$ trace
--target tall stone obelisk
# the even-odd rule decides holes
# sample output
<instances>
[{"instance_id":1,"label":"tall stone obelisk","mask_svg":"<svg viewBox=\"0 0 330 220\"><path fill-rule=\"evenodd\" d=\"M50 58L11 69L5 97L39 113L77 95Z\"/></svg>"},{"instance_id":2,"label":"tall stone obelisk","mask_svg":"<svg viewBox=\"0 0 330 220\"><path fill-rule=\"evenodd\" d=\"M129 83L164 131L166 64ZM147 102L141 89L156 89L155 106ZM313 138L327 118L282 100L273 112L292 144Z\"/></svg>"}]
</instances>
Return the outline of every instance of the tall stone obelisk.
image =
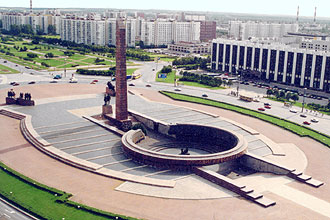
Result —
<instances>
[{"instance_id":1,"label":"tall stone obelisk","mask_svg":"<svg viewBox=\"0 0 330 220\"><path fill-rule=\"evenodd\" d=\"M128 114L127 91L127 87L126 64L126 30L124 22L122 19L117 19L116 24L116 97L115 114L116 120L120 121L124 121L128 119Z\"/></svg>"}]
</instances>

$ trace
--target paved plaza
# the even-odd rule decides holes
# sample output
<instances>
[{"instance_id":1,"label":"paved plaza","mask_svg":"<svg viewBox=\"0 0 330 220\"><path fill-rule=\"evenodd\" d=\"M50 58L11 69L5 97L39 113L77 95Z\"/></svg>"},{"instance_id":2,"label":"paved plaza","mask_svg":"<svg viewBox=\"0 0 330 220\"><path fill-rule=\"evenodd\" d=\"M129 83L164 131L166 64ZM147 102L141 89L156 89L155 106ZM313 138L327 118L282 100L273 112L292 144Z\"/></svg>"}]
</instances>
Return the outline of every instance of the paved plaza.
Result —
<instances>
[{"instance_id":1,"label":"paved plaza","mask_svg":"<svg viewBox=\"0 0 330 220\"><path fill-rule=\"evenodd\" d=\"M140 164L125 156L121 147L121 135L90 121L88 117L100 114L102 109L104 86L98 85L40 85L29 87L37 102L36 107L1 106L7 109L31 116L31 125L35 134L64 155L87 164L93 164L104 172L120 174L113 179L78 169L53 159L32 147L23 137L19 130L18 121L4 116L0 116L1 126L4 131L2 134L10 137L1 139L0 160L20 172L40 182L74 194L73 200L105 210L135 217L150 219L221 219L225 218L236 219L246 218L251 219L259 219L265 216L269 219L330 219L330 192L328 184L330 166L326 159L330 157L330 149L308 138L301 138L284 130L256 119L220 109L188 103L175 102L154 91L136 88L132 90L129 96L129 109L165 123L185 123L207 125L227 129L243 136L248 143L248 151L258 156L273 160L296 169L325 182L324 186L316 189L283 176L240 170L223 169L218 165L207 168L227 176L242 184L246 184L258 192L277 202L276 206L265 209L246 200L242 200L238 195L199 177L194 173L155 168L147 165ZM169 140L161 139L162 141L144 144L160 151L167 151L174 143ZM126 176L137 176L137 181L124 181ZM161 184L168 184L175 182L174 187L162 187ZM0 90L0 98L4 97L6 90ZM159 180L161 185L144 184L149 181L156 184ZM115 104L113 98L110 104Z\"/></svg>"}]
</instances>

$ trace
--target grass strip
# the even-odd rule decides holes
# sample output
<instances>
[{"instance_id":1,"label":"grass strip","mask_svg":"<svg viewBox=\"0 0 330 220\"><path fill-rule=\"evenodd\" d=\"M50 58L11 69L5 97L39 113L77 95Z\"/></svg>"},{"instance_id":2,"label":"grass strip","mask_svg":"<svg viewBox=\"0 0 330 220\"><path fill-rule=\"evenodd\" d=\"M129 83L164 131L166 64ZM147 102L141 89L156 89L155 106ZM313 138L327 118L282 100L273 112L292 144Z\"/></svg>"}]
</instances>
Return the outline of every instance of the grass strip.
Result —
<instances>
[{"instance_id":1,"label":"grass strip","mask_svg":"<svg viewBox=\"0 0 330 220\"><path fill-rule=\"evenodd\" d=\"M18 73L20 72L16 70L0 64L0 74L11 74Z\"/></svg>"},{"instance_id":2,"label":"grass strip","mask_svg":"<svg viewBox=\"0 0 330 220\"><path fill-rule=\"evenodd\" d=\"M88 219L93 220L116 219L134 219L134 218L113 214L93 208L68 200L73 195L39 183L11 169L2 163L0 161L0 196L11 203L38 218L43 219Z\"/></svg>"},{"instance_id":3,"label":"grass strip","mask_svg":"<svg viewBox=\"0 0 330 220\"><path fill-rule=\"evenodd\" d=\"M302 137L309 137L329 147L330 147L330 138L329 136L302 125L290 121L279 117L263 113L253 110L238 106L222 102L209 99L175 93L174 92L160 91L160 93L175 100L182 101L190 102L209 106L216 107L232 111L249 116L260 119L285 129L298 135Z\"/></svg>"}]
</instances>

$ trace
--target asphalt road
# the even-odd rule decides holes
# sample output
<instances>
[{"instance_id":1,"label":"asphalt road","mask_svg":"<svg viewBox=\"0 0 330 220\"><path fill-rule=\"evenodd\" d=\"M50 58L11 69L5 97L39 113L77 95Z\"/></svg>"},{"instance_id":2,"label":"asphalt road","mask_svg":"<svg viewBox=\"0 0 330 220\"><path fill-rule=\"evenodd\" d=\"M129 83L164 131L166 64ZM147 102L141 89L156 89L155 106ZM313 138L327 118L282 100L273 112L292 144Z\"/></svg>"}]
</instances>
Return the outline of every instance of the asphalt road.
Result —
<instances>
[{"instance_id":1,"label":"asphalt road","mask_svg":"<svg viewBox=\"0 0 330 220\"><path fill-rule=\"evenodd\" d=\"M29 220L33 219L19 212L15 209L14 209L1 201L0 202L0 219L16 220Z\"/></svg>"}]
</instances>

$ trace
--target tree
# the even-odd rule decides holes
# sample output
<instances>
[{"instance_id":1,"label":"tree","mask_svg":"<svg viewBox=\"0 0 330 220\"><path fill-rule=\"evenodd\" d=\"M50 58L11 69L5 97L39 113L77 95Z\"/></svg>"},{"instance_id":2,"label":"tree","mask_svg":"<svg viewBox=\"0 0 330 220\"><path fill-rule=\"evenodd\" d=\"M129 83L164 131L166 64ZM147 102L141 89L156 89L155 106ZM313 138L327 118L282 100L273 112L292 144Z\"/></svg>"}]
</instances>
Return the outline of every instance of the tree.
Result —
<instances>
[{"instance_id":1,"label":"tree","mask_svg":"<svg viewBox=\"0 0 330 220\"><path fill-rule=\"evenodd\" d=\"M48 33L48 34L52 35L56 35L56 26L52 25L49 25L47 29Z\"/></svg>"},{"instance_id":2,"label":"tree","mask_svg":"<svg viewBox=\"0 0 330 220\"><path fill-rule=\"evenodd\" d=\"M295 102L299 100L299 98L298 94L295 93L291 95L291 99Z\"/></svg>"},{"instance_id":3,"label":"tree","mask_svg":"<svg viewBox=\"0 0 330 220\"><path fill-rule=\"evenodd\" d=\"M172 72L172 66L164 66L161 70L160 72L163 73L168 73Z\"/></svg>"},{"instance_id":4,"label":"tree","mask_svg":"<svg viewBox=\"0 0 330 220\"><path fill-rule=\"evenodd\" d=\"M267 97L268 97L274 94L273 90L271 89L267 89L267 93L266 91Z\"/></svg>"},{"instance_id":5,"label":"tree","mask_svg":"<svg viewBox=\"0 0 330 220\"><path fill-rule=\"evenodd\" d=\"M11 24L9 33L12 35L16 35L16 36L20 34L21 32L21 27L20 26L15 24L16 25L12 25Z\"/></svg>"},{"instance_id":6,"label":"tree","mask_svg":"<svg viewBox=\"0 0 330 220\"><path fill-rule=\"evenodd\" d=\"M52 53L48 53L44 56L47 58L53 58L54 56L54 54Z\"/></svg>"},{"instance_id":7,"label":"tree","mask_svg":"<svg viewBox=\"0 0 330 220\"><path fill-rule=\"evenodd\" d=\"M288 92L288 94L287 92L285 98L289 101L292 97L292 93Z\"/></svg>"},{"instance_id":8,"label":"tree","mask_svg":"<svg viewBox=\"0 0 330 220\"><path fill-rule=\"evenodd\" d=\"M273 95L277 98L281 97L280 96L280 94L278 90L274 90L276 91L273 91Z\"/></svg>"},{"instance_id":9,"label":"tree","mask_svg":"<svg viewBox=\"0 0 330 220\"><path fill-rule=\"evenodd\" d=\"M285 98L286 93L284 92L286 91L281 90L279 93L279 97L281 98Z\"/></svg>"},{"instance_id":10,"label":"tree","mask_svg":"<svg viewBox=\"0 0 330 220\"><path fill-rule=\"evenodd\" d=\"M28 34L33 35L34 33L32 26L28 24L24 24L22 25L21 26L21 32L25 34Z\"/></svg>"},{"instance_id":11,"label":"tree","mask_svg":"<svg viewBox=\"0 0 330 220\"><path fill-rule=\"evenodd\" d=\"M44 31L39 24L38 26L37 24L36 29L36 34L39 35L43 35L44 33Z\"/></svg>"},{"instance_id":12,"label":"tree","mask_svg":"<svg viewBox=\"0 0 330 220\"><path fill-rule=\"evenodd\" d=\"M27 53L27 56L31 58L35 58L39 56L38 55L34 53Z\"/></svg>"}]
</instances>

